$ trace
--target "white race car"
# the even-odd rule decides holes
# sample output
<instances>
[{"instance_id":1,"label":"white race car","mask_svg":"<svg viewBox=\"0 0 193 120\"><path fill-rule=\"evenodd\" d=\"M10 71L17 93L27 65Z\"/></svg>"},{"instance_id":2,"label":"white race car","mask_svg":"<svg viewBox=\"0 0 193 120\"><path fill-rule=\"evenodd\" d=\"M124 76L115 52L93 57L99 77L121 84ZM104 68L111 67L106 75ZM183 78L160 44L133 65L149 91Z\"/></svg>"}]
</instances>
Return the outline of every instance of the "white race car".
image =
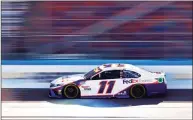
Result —
<instances>
[{"instance_id":1,"label":"white race car","mask_svg":"<svg viewBox=\"0 0 193 120\"><path fill-rule=\"evenodd\" d=\"M80 74L65 76L60 77L51 82L50 87L49 93L49 97L62 98L130 98L128 97L136 98L140 98L157 94L165 94L167 91L167 84L165 76L165 73L161 72L151 72L135 66L134 65L126 64L105 64L96 68L85 74Z\"/></svg>"}]
</instances>

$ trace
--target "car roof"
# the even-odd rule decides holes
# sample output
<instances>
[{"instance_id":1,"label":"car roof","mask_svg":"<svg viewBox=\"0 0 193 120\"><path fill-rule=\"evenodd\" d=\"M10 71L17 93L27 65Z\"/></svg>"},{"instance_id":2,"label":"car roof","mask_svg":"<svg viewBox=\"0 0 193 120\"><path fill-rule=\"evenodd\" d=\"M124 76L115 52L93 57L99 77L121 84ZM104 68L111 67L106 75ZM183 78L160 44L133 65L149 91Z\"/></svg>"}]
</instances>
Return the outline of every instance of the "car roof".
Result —
<instances>
[{"instance_id":1,"label":"car roof","mask_svg":"<svg viewBox=\"0 0 193 120\"><path fill-rule=\"evenodd\" d=\"M116 63L106 63L108 64L104 64L98 67L101 69L103 70L101 71L112 70L123 70L121 69L129 70L133 70L137 71L141 69L135 66L130 64Z\"/></svg>"}]
</instances>

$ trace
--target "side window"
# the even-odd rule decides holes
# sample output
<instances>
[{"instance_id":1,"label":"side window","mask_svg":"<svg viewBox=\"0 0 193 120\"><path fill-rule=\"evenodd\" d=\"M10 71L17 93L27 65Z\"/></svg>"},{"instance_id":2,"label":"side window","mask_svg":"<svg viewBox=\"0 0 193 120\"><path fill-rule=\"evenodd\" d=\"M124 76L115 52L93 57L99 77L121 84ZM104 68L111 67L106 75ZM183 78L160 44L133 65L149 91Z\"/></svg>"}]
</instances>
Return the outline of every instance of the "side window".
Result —
<instances>
[{"instance_id":1,"label":"side window","mask_svg":"<svg viewBox=\"0 0 193 120\"><path fill-rule=\"evenodd\" d=\"M139 73L132 71L127 70L123 71L124 73L124 78L137 78L141 76Z\"/></svg>"},{"instance_id":2,"label":"side window","mask_svg":"<svg viewBox=\"0 0 193 120\"><path fill-rule=\"evenodd\" d=\"M101 73L101 75L100 79L113 79L120 78L120 70L112 70L108 71L105 71Z\"/></svg>"}]
</instances>

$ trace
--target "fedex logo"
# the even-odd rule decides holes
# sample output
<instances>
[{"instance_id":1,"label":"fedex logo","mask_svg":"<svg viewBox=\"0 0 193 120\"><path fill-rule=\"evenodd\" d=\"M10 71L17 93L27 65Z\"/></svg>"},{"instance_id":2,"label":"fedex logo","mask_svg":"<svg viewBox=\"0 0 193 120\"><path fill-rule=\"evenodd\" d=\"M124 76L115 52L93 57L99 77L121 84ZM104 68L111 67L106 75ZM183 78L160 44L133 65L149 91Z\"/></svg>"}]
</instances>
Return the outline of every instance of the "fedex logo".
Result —
<instances>
[{"instance_id":1,"label":"fedex logo","mask_svg":"<svg viewBox=\"0 0 193 120\"><path fill-rule=\"evenodd\" d=\"M123 82L123 84L136 83L139 81L137 80L132 79L128 80L124 79Z\"/></svg>"}]
</instances>

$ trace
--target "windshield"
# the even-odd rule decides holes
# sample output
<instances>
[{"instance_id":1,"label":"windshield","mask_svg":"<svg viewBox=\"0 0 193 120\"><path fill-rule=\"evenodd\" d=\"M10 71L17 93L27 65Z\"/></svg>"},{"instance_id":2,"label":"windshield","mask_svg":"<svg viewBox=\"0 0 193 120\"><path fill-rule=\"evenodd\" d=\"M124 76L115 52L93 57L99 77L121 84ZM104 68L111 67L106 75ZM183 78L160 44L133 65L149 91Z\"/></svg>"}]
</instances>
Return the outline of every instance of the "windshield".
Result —
<instances>
[{"instance_id":1,"label":"windshield","mask_svg":"<svg viewBox=\"0 0 193 120\"><path fill-rule=\"evenodd\" d=\"M94 69L85 74L84 77L86 79L90 79L90 77L91 77L97 73L102 71L103 70L98 67Z\"/></svg>"}]
</instances>

